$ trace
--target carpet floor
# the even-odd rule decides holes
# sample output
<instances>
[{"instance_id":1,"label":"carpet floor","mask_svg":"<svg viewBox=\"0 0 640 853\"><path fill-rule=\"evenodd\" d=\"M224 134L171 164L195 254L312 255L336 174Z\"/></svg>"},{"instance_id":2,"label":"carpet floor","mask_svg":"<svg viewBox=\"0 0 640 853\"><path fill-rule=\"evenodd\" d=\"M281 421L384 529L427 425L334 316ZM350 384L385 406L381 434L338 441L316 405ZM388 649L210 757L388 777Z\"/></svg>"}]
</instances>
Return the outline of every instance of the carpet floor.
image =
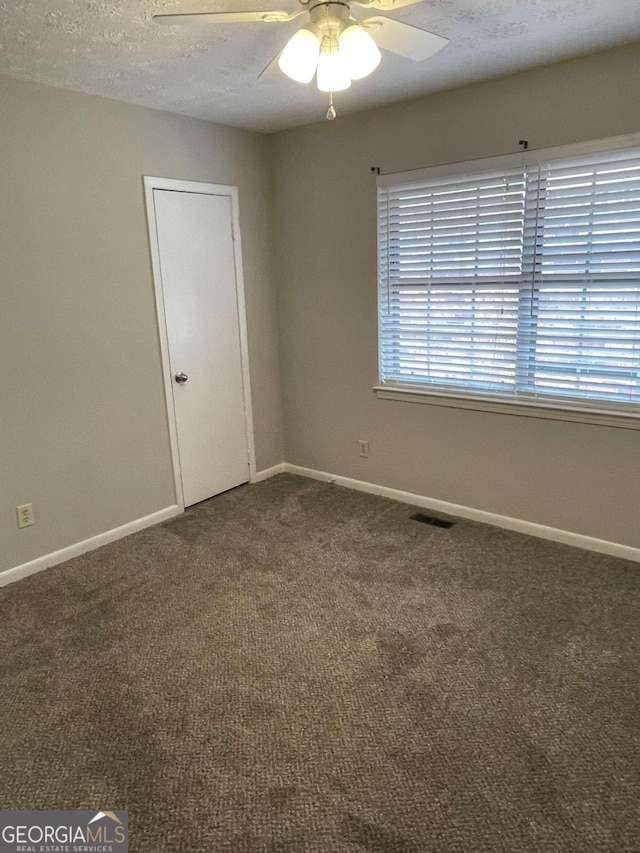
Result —
<instances>
[{"instance_id":1,"label":"carpet floor","mask_svg":"<svg viewBox=\"0 0 640 853\"><path fill-rule=\"evenodd\" d=\"M462 520L447 530L409 520L415 509L393 501L286 474L215 497L172 520L0 590L0 808L128 809L132 853L529 853L638 853L638 686L639 565Z\"/></svg>"}]
</instances>

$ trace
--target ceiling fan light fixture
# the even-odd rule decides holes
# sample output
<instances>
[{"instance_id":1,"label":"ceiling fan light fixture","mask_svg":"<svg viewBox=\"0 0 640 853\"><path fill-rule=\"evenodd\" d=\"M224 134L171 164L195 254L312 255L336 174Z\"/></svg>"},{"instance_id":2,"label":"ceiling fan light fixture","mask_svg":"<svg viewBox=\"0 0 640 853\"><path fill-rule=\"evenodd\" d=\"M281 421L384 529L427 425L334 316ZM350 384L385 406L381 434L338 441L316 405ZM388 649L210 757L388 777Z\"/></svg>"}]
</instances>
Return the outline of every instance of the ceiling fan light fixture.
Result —
<instances>
[{"instance_id":1,"label":"ceiling fan light fixture","mask_svg":"<svg viewBox=\"0 0 640 853\"><path fill-rule=\"evenodd\" d=\"M280 56L278 62L279 67L282 72L294 81L306 84L310 83L317 69L320 50L320 39L309 29L303 27L295 33L287 43Z\"/></svg>"},{"instance_id":2,"label":"ceiling fan light fixture","mask_svg":"<svg viewBox=\"0 0 640 853\"><path fill-rule=\"evenodd\" d=\"M351 78L337 40L335 37L324 37L322 43L317 68L317 86L320 91L327 92L337 92L347 90L351 85Z\"/></svg>"},{"instance_id":3,"label":"ceiling fan light fixture","mask_svg":"<svg viewBox=\"0 0 640 853\"><path fill-rule=\"evenodd\" d=\"M330 94L327 118L332 119L337 116L333 102L333 93L349 89L352 81L365 78L377 68L381 61L380 47L398 55L418 62L427 59L447 44L448 40L435 34L385 16L376 15L362 20L351 15L353 5L375 10L389 11L419 3L423 0L299 0L299 8L293 11L273 10L260 10L178 13L173 11L151 15L154 22L172 25L188 22L222 24L260 22L265 23L286 23L302 15L308 15L307 23L291 37L280 54L258 76L266 75L276 64L289 79L308 85L316 74L317 89ZM261 7L269 0L261 0Z\"/></svg>"},{"instance_id":4,"label":"ceiling fan light fixture","mask_svg":"<svg viewBox=\"0 0 640 853\"><path fill-rule=\"evenodd\" d=\"M381 59L381 53L371 35L357 23L353 23L342 32L339 38L340 52L344 58L347 70L351 79L356 80L362 79L372 73L379 66Z\"/></svg>"}]
</instances>

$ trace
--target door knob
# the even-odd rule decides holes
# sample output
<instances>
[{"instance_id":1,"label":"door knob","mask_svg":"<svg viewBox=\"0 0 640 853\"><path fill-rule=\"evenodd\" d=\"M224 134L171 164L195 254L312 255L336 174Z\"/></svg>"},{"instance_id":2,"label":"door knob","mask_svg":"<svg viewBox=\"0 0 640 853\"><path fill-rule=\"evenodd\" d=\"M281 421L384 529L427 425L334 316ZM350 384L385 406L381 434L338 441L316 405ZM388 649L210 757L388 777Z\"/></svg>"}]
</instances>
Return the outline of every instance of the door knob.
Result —
<instances>
[{"instance_id":1,"label":"door knob","mask_svg":"<svg viewBox=\"0 0 640 853\"><path fill-rule=\"evenodd\" d=\"M175 374L175 380L178 384L182 384L186 383L188 379L188 375L183 372L180 371Z\"/></svg>"}]
</instances>

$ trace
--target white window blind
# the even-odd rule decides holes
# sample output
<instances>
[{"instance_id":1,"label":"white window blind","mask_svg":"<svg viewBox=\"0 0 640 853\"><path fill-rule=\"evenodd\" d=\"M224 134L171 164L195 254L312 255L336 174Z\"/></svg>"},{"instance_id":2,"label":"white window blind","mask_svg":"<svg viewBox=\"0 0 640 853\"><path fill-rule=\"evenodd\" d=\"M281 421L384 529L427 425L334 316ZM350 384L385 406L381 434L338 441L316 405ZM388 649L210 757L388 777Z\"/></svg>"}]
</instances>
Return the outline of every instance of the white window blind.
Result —
<instances>
[{"instance_id":1,"label":"white window blind","mask_svg":"<svg viewBox=\"0 0 640 853\"><path fill-rule=\"evenodd\" d=\"M609 409L640 410L640 148L553 159L545 163L511 157L509 165L386 185L379 188L379 322L381 382L386 385L495 398Z\"/></svg>"}]
</instances>

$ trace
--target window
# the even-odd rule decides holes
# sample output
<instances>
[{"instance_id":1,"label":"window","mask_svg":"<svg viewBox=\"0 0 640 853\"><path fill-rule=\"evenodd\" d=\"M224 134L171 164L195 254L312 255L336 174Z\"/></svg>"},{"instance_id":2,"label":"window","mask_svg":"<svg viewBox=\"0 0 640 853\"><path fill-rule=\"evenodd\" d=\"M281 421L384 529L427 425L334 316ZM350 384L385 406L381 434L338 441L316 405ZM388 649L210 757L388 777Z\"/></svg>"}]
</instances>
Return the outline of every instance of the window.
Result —
<instances>
[{"instance_id":1,"label":"window","mask_svg":"<svg viewBox=\"0 0 640 853\"><path fill-rule=\"evenodd\" d=\"M408 176L383 176L379 183L379 311L380 377L383 388L554 407L640 414L640 147L594 152L557 148L543 160L538 152L432 170Z\"/></svg>"}]
</instances>

